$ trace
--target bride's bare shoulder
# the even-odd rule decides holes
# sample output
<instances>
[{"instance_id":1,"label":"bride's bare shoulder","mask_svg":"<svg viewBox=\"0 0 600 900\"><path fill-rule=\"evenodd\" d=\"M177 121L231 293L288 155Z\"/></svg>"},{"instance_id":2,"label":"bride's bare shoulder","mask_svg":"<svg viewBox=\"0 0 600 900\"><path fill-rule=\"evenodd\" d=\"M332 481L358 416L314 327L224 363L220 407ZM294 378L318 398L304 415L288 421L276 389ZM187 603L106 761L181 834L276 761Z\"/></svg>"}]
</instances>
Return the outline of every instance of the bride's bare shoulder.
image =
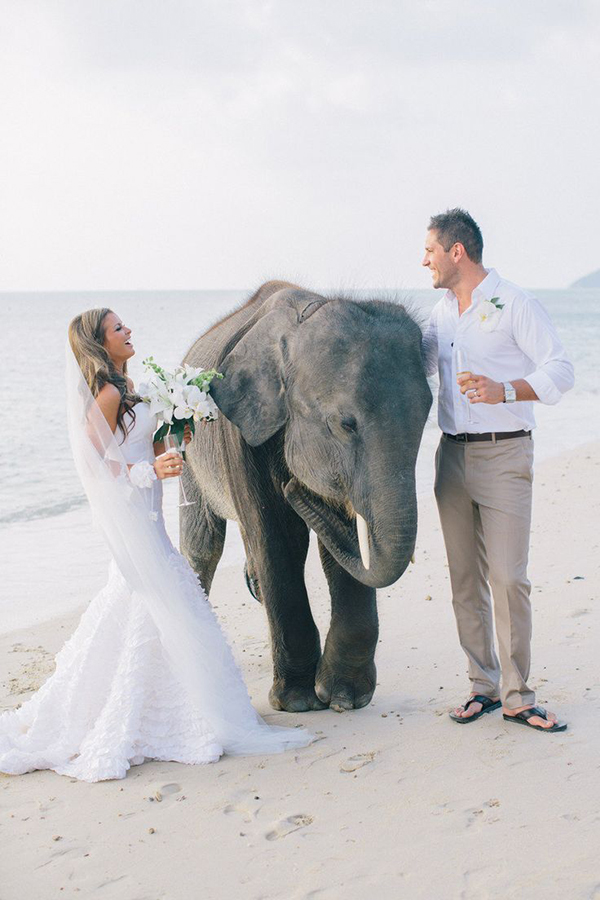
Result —
<instances>
[{"instance_id":1,"label":"bride's bare shoulder","mask_svg":"<svg viewBox=\"0 0 600 900\"><path fill-rule=\"evenodd\" d=\"M113 403L115 402L120 403L121 399L121 394L118 388L113 383L106 383L100 390L96 398L99 405L102 403L107 404Z\"/></svg>"},{"instance_id":2,"label":"bride's bare shoulder","mask_svg":"<svg viewBox=\"0 0 600 900\"><path fill-rule=\"evenodd\" d=\"M114 433L117 425L117 417L121 402L121 394L117 387L111 383L107 383L101 389L96 397L96 401L101 411L108 422Z\"/></svg>"}]
</instances>

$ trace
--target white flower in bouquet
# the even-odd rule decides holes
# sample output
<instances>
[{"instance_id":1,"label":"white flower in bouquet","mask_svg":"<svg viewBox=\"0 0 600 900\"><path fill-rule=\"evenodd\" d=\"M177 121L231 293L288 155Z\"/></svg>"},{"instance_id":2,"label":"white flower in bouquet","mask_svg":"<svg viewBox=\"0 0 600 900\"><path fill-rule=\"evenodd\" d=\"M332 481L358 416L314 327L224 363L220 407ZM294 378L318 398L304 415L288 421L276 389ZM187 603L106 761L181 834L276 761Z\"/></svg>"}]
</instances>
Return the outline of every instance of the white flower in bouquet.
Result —
<instances>
[{"instance_id":1,"label":"white flower in bouquet","mask_svg":"<svg viewBox=\"0 0 600 900\"><path fill-rule=\"evenodd\" d=\"M140 385L138 392L142 399L150 405L150 413L162 422L154 436L154 441L162 440L169 432L176 433L182 438L185 425L189 424L191 431L195 432L195 423L201 421L214 421L218 416L218 409L209 392L211 381L215 378L222 378L222 375L214 370L205 370L187 365L178 367L171 373L156 364L151 356L143 363L151 372L148 382Z\"/></svg>"},{"instance_id":2,"label":"white flower in bouquet","mask_svg":"<svg viewBox=\"0 0 600 900\"><path fill-rule=\"evenodd\" d=\"M216 419L218 415L218 409L214 401L207 392L201 390L196 384L184 385L176 384L173 389L173 397L175 404L173 415L175 419L186 419L193 418L195 422Z\"/></svg>"},{"instance_id":3,"label":"white flower in bouquet","mask_svg":"<svg viewBox=\"0 0 600 900\"><path fill-rule=\"evenodd\" d=\"M139 385L138 392L144 401L149 403L150 407L150 414L160 419L165 423L170 424L172 423L174 407L172 397L168 389L168 385L156 376L148 382Z\"/></svg>"}]
</instances>

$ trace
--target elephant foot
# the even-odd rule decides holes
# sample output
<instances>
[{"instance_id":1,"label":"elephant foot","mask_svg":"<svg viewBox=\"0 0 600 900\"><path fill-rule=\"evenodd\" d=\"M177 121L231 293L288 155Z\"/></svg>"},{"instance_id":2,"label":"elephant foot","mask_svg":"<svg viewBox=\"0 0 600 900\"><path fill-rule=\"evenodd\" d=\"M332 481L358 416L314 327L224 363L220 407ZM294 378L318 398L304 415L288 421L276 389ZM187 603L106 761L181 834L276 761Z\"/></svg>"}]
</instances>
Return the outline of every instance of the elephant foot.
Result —
<instances>
[{"instance_id":1,"label":"elephant foot","mask_svg":"<svg viewBox=\"0 0 600 900\"><path fill-rule=\"evenodd\" d=\"M371 701L376 687L376 667L372 661L359 669L349 670L347 666L341 666L337 667L323 658L317 671L315 689L317 697L334 711L340 712L364 707Z\"/></svg>"},{"instance_id":2,"label":"elephant foot","mask_svg":"<svg viewBox=\"0 0 600 900\"><path fill-rule=\"evenodd\" d=\"M328 704L320 700L317 696L313 685L286 685L280 682L275 682L272 687L269 694L269 700L270 704L274 709L291 712L301 712L327 709Z\"/></svg>"}]
</instances>

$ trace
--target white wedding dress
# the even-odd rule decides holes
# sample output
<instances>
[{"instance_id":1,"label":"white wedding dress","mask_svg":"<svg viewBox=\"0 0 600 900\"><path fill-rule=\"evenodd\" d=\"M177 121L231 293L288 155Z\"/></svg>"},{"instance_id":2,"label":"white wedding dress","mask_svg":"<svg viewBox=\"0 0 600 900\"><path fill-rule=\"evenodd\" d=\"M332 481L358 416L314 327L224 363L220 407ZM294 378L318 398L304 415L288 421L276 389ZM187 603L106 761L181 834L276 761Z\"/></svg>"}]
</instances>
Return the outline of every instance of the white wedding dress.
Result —
<instances>
[{"instance_id":1,"label":"white wedding dress","mask_svg":"<svg viewBox=\"0 0 600 900\"><path fill-rule=\"evenodd\" d=\"M137 552L136 542L145 543L162 568L153 574L161 583L156 590L169 593L162 610L151 587L129 584L115 561L111 563L108 584L92 601L71 638L57 655L55 672L21 708L0 715L0 771L14 775L44 768L88 782L125 777L129 767L150 759L195 764L213 763L224 753L270 753L307 745L313 737L303 729L269 727L252 708L242 677L194 571L169 541L162 513L162 483L156 480L150 489L137 490L139 534L129 534L126 539ZM155 424L145 403L135 405L136 422L120 449L127 465L153 460L152 436Z\"/></svg>"}]
</instances>

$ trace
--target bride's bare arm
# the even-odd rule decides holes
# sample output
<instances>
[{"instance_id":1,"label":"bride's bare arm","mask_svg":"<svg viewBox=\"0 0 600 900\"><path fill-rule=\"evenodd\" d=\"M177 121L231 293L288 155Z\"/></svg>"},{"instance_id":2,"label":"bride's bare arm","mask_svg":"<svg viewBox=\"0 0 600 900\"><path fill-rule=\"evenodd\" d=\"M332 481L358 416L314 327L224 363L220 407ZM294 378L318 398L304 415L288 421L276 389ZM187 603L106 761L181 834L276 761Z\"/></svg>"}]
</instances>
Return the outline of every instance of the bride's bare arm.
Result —
<instances>
[{"instance_id":1,"label":"bride's bare arm","mask_svg":"<svg viewBox=\"0 0 600 900\"><path fill-rule=\"evenodd\" d=\"M117 417L121 402L121 395L117 387L113 384L107 383L103 387L98 394L96 401L102 413L107 421L112 432L115 433L117 426Z\"/></svg>"},{"instance_id":2,"label":"bride's bare arm","mask_svg":"<svg viewBox=\"0 0 600 900\"><path fill-rule=\"evenodd\" d=\"M120 391L113 384L106 384L101 390L96 398L97 403L114 435L117 427L117 417L121 401ZM181 458L175 453L167 453L157 458L154 463L154 469L158 478L163 479L171 477L178 477L181 473ZM131 470L131 464L127 467ZM157 445L155 444L155 454Z\"/></svg>"}]
</instances>

